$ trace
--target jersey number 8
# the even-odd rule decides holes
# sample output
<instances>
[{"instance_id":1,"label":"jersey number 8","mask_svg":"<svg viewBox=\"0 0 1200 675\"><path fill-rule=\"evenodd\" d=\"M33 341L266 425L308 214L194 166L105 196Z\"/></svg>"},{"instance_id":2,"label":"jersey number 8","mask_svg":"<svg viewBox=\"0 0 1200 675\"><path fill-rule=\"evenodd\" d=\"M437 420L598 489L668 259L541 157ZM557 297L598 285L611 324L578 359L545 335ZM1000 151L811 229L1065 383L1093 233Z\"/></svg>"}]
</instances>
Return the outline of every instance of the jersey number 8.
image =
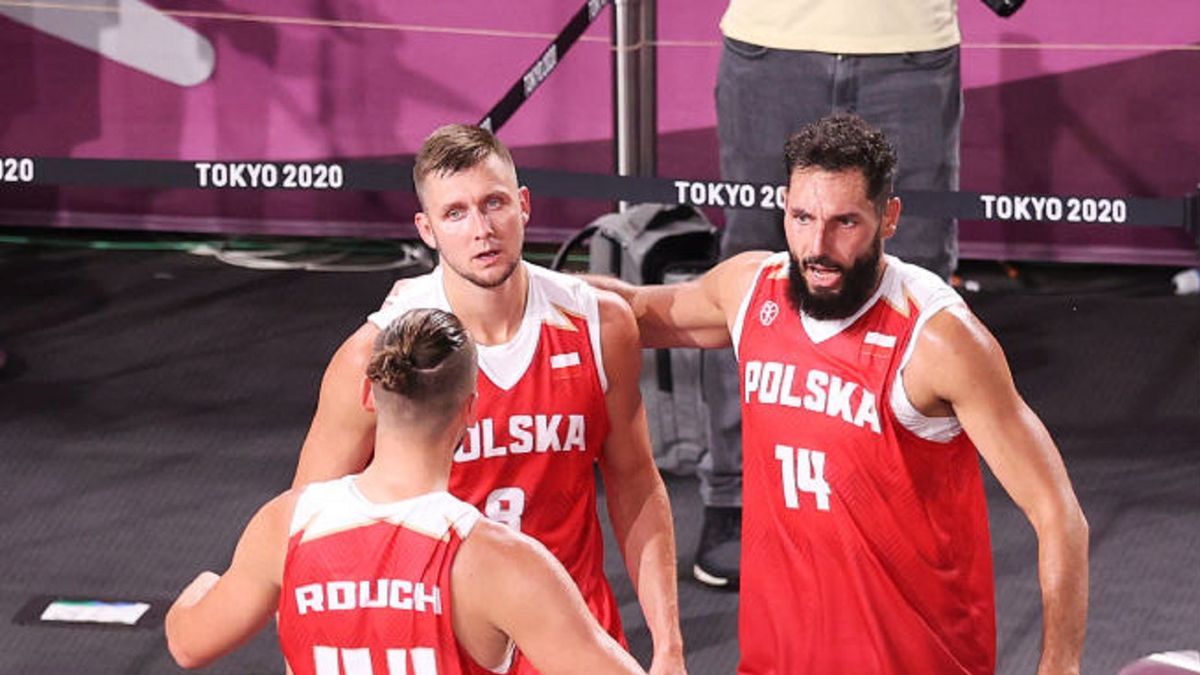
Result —
<instances>
[{"instance_id":1,"label":"jersey number 8","mask_svg":"<svg viewBox=\"0 0 1200 675\"><path fill-rule=\"evenodd\" d=\"M485 514L490 520L501 523L516 531L521 531L521 520L525 507L525 494L522 488L516 487L506 487L494 490L488 495L485 501Z\"/></svg>"}]
</instances>

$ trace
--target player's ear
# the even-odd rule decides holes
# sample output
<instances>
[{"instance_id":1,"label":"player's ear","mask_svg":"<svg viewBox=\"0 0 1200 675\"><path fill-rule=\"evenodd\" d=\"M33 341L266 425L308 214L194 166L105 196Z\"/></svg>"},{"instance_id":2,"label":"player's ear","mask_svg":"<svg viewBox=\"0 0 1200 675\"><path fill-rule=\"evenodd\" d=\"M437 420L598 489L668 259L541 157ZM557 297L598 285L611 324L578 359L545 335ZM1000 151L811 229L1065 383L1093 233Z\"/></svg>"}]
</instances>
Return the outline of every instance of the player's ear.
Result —
<instances>
[{"instance_id":1,"label":"player's ear","mask_svg":"<svg viewBox=\"0 0 1200 675\"><path fill-rule=\"evenodd\" d=\"M521 186L518 191L522 225L527 224L531 214L531 194L528 188L524 186Z\"/></svg>"},{"instance_id":2,"label":"player's ear","mask_svg":"<svg viewBox=\"0 0 1200 675\"><path fill-rule=\"evenodd\" d=\"M376 409L371 380L365 376L362 380L362 384L360 396L361 403L365 410L372 413L376 413Z\"/></svg>"},{"instance_id":3,"label":"player's ear","mask_svg":"<svg viewBox=\"0 0 1200 675\"><path fill-rule=\"evenodd\" d=\"M427 246L436 251L437 249L437 242L433 230L431 221L424 211L420 211L415 214L414 223L421 239Z\"/></svg>"},{"instance_id":4,"label":"player's ear","mask_svg":"<svg viewBox=\"0 0 1200 675\"><path fill-rule=\"evenodd\" d=\"M889 198L884 208L881 224L881 234L882 238L886 239L891 237L895 234L902 209L902 203L899 197L894 196Z\"/></svg>"}]
</instances>

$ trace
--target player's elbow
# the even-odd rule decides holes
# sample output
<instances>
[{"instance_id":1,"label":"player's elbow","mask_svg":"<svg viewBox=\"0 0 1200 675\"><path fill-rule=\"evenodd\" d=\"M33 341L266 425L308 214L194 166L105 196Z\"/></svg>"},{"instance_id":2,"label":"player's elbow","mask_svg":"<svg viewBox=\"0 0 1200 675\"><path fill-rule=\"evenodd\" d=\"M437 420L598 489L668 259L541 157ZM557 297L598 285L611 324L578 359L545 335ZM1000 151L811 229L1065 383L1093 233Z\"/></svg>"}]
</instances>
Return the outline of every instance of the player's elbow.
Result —
<instances>
[{"instance_id":1,"label":"player's elbow","mask_svg":"<svg viewBox=\"0 0 1200 675\"><path fill-rule=\"evenodd\" d=\"M1090 526L1081 506L1075 501L1073 507L1070 511L1070 528L1076 537L1083 542L1088 542L1090 535Z\"/></svg>"},{"instance_id":2,"label":"player's elbow","mask_svg":"<svg viewBox=\"0 0 1200 675\"><path fill-rule=\"evenodd\" d=\"M1086 547L1090 533L1090 527L1081 506L1073 494L1069 498L1065 498L1057 502L1052 509L1047 509L1041 514L1033 519L1033 524L1040 537L1048 536L1060 539L1071 544Z\"/></svg>"},{"instance_id":3,"label":"player's elbow","mask_svg":"<svg viewBox=\"0 0 1200 675\"><path fill-rule=\"evenodd\" d=\"M168 650L174 660L183 669L198 669L210 664L214 659L216 655L206 654L195 642L190 631L186 628L186 617L181 616L179 610L174 609L166 616L165 627L166 639Z\"/></svg>"},{"instance_id":4,"label":"player's elbow","mask_svg":"<svg viewBox=\"0 0 1200 675\"><path fill-rule=\"evenodd\" d=\"M175 662L183 669L196 669L201 668L211 663L212 658L205 658L204 656L197 654L188 643L177 636L173 636L168 630L167 639L168 649Z\"/></svg>"},{"instance_id":5,"label":"player's elbow","mask_svg":"<svg viewBox=\"0 0 1200 675\"><path fill-rule=\"evenodd\" d=\"M206 662L193 656L184 649L169 641L168 645L170 653L178 666L188 670L202 668Z\"/></svg>"}]
</instances>

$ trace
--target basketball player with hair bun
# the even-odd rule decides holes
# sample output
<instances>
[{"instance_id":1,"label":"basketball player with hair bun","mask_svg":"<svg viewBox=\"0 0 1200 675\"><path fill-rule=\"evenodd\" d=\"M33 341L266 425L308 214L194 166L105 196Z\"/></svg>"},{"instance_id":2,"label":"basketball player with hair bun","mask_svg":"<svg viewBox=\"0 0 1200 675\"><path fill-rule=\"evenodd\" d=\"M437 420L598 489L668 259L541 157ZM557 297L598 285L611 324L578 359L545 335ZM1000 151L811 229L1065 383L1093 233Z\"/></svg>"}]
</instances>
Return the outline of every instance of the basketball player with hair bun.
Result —
<instances>
[{"instance_id":1,"label":"basketball player with hair bun","mask_svg":"<svg viewBox=\"0 0 1200 675\"><path fill-rule=\"evenodd\" d=\"M598 625L563 566L537 541L483 517L478 510L447 493L452 457L471 418L476 398L476 348L464 327L453 315L433 308L407 311L378 335L361 387L361 405L377 415L373 459L362 473L290 490L266 504L249 522L225 574L202 573L180 595L165 618L168 646L179 665L200 668L241 645L277 615L280 644L290 671L296 675L327 675L345 672L438 675L511 672L515 645L541 673L604 673L626 675L643 672L629 654Z\"/></svg>"}]
</instances>

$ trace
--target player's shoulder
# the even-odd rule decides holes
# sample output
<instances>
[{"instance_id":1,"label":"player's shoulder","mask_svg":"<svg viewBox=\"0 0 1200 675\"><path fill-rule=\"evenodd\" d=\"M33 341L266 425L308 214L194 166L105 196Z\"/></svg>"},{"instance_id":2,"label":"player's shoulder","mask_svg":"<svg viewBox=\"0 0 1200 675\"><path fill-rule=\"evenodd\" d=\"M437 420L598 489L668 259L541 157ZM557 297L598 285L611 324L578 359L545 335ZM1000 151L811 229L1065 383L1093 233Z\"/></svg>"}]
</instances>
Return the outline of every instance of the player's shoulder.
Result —
<instances>
[{"instance_id":1,"label":"player's shoulder","mask_svg":"<svg viewBox=\"0 0 1200 675\"><path fill-rule=\"evenodd\" d=\"M545 547L532 537L516 531L506 525L481 517L474 525L460 548L460 557L466 565L479 565L485 569L494 567L498 561L505 560L506 564L520 566L524 562L539 560L551 555Z\"/></svg>"},{"instance_id":2,"label":"player's shoulder","mask_svg":"<svg viewBox=\"0 0 1200 675\"><path fill-rule=\"evenodd\" d=\"M279 494L262 506L262 511L269 513L272 519L281 518L290 519L291 515L299 502L300 497L304 490L304 486L299 488L291 488Z\"/></svg>"},{"instance_id":3,"label":"player's shoulder","mask_svg":"<svg viewBox=\"0 0 1200 675\"><path fill-rule=\"evenodd\" d=\"M427 518L426 528L439 533L447 533L452 530L461 538L467 538L483 522L487 520L475 506L454 496L447 492L432 493L423 504L428 513Z\"/></svg>"},{"instance_id":4,"label":"player's shoulder","mask_svg":"<svg viewBox=\"0 0 1200 675\"><path fill-rule=\"evenodd\" d=\"M583 313L590 306L595 306L597 291L580 277L549 269L532 263L525 262L533 294L543 299L548 303L578 313Z\"/></svg>"},{"instance_id":5,"label":"player's shoulder","mask_svg":"<svg viewBox=\"0 0 1200 675\"><path fill-rule=\"evenodd\" d=\"M616 293L611 291L600 289L594 289L599 319L602 325L618 324L632 326L636 329L636 320L632 309L626 300Z\"/></svg>"},{"instance_id":6,"label":"player's shoulder","mask_svg":"<svg viewBox=\"0 0 1200 675\"><path fill-rule=\"evenodd\" d=\"M971 348L985 345L992 336L974 315L958 292L939 276L921 267L889 255L885 258L887 266L882 293L893 307L914 307L916 312L913 318L917 326L917 357L921 352L938 354L938 360L969 354Z\"/></svg>"},{"instance_id":7,"label":"player's shoulder","mask_svg":"<svg viewBox=\"0 0 1200 675\"><path fill-rule=\"evenodd\" d=\"M1012 389L1011 376L1002 347L985 325L963 304L953 304L942 309L928 319L916 340L910 361L905 370L905 386L911 396L919 396L922 389L930 391L940 399L955 403L985 392Z\"/></svg>"},{"instance_id":8,"label":"player's shoulder","mask_svg":"<svg viewBox=\"0 0 1200 675\"><path fill-rule=\"evenodd\" d=\"M890 295L895 303L913 303L921 313L936 312L953 305L966 305L958 292L939 276L917 265L909 263L890 255L885 258L889 273L885 278L886 287L883 291Z\"/></svg>"},{"instance_id":9,"label":"player's shoulder","mask_svg":"<svg viewBox=\"0 0 1200 675\"><path fill-rule=\"evenodd\" d=\"M787 252L756 251L742 252L721 262L702 278L706 288L706 293L722 306L727 308L740 306L742 300L752 289L760 278L782 278L786 279L790 258Z\"/></svg>"},{"instance_id":10,"label":"player's shoulder","mask_svg":"<svg viewBox=\"0 0 1200 675\"><path fill-rule=\"evenodd\" d=\"M340 372L344 370L358 377L364 373L374 350L374 345L381 328L368 320L346 338L334 354L326 371Z\"/></svg>"},{"instance_id":11,"label":"player's shoulder","mask_svg":"<svg viewBox=\"0 0 1200 675\"><path fill-rule=\"evenodd\" d=\"M763 250L750 250L735 254L717 264L712 270L727 275L734 274L756 273L761 269L768 266L777 268L782 266L785 270L790 257L787 251L775 252Z\"/></svg>"},{"instance_id":12,"label":"player's shoulder","mask_svg":"<svg viewBox=\"0 0 1200 675\"><path fill-rule=\"evenodd\" d=\"M457 603L463 617L480 616L493 616L526 601L524 590L531 585L537 586L545 581L545 570L554 568L553 556L537 541L502 524L482 518L463 541L455 554L451 569L451 584L456 593Z\"/></svg>"},{"instance_id":13,"label":"player's shoulder","mask_svg":"<svg viewBox=\"0 0 1200 675\"><path fill-rule=\"evenodd\" d=\"M987 328L963 302L950 304L938 311L928 319L919 338L934 351L948 360L983 356L994 349L996 345L995 338Z\"/></svg>"},{"instance_id":14,"label":"player's shoulder","mask_svg":"<svg viewBox=\"0 0 1200 675\"><path fill-rule=\"evenodd\" d=\"M774 251L753 250L744 252L730 258L738 268L753 270L766 269L773 271L781 270L786 271L791 258L787 251Z\"/></svg>"},{"instance_id":15,"label":"player's shoulder","mask_svg":"<svg viewBox=\"0 0 1200 675\"><path fill-rule=\"evenodd\" d=\"M293 516L299 504L299 498L304 488L291 488L277 495L262 505L247 524L246 531L253 532L259 537L266 537L281 544L290 535Z\"/></svg>"},{"instance_id":16,"label":"player's shoulder","mask_svg":"<svg viewBox=\"0 0 1200 675\"><path fill-rule=\"evenodd\" d=\"M316 515L345 500L347 495L346 477L316 482L292 488L279 497L286 499L289 505L287 509L289 534L294 534L313 520Z\"/></svg>"},{"instance_id":17,"label":"player's shoulder","mask_svg":"<svg viewBox=\"0 0 1200 675\"><path fill-rule=\"evenodd\" d=\"M426 274L400 279L395 282L378 309L368 316L368 322L382 329L410 309L431 307L442 308L438 300L444 295L441 291L441 278L440 269L436 269Z\"/></svg>"},{"instance_id":18,"label":"player's shoulder","mask_svg":"<svg viewBox=\"0 0 1200 675\"><path fill-rule=\"evenodd\" d=\"M758 277L763 274L770 276L782 274L786 275L790 258L787 252L773 252L756 250L743 252L730 257L713 268L709 275L724 287L737 286L744 290Z\"/></svg>"}]
</instances>

